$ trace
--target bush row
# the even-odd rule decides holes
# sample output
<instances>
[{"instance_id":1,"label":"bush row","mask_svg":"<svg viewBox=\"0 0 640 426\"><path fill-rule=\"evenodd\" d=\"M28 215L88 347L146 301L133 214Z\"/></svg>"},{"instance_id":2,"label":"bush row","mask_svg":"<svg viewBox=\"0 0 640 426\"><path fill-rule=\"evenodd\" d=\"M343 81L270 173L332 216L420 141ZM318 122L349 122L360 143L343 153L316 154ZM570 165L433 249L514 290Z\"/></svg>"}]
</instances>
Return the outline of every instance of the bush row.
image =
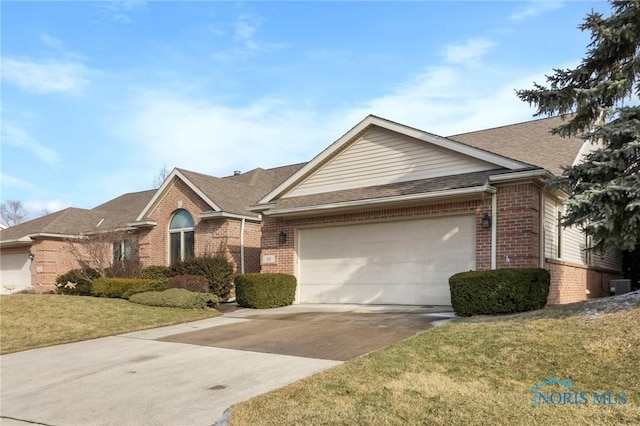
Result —
<instances>
[{"instance_id":1,"label":"bush row","mask_svg":"<svg viewBox=\"0 0 640 426\"><path fill-rule=\"evenodd\" d=\"M245 307L262 309L265 308L272 308L290 305L294 302L296 287L296 279L294 275L280 274L268 274L245 274L236 276L235 279L236 300L239 305Z\"/></svg>"},{"instance_id":2,"label":"bush row","mask_svg":"<svg viewBox=\"0 0 640 426\"><path fill-rule=\"evenodd\" d=\"M459 273L450 277L449 281L452 307L457 315L462 316L501 314L530 311L543 308L547 301L550 284L550 276L549 271L539 268L527 268L523 269L502 269L486 271L472 271Z\"/></svg>"},{"instance_id":3,"label":"bush row","mask_svg":"<svg viewBox=\"0 0 640 426\"><path fill-rule=\"evenodd\" d=\"M104 278L98 278L92 282L91 294L98 297L119 298L129 299L133 294L152 291L161 291L167 288L166 278L156 279Z\"/></svg>"},{"instance_id":4,"label":"bush row","mask_svg":"<svg viewBox=\"0 0 640 426\"><path fill-rule=\"evenodd\" d=\"M183 308L181 309L202 309L215 306L218 302L217 296L207 293L192 292L181 288L173 288L157 292L145 292L132 295L129 299L131 302L151 306Z\"/></svg>"}]
</instances>

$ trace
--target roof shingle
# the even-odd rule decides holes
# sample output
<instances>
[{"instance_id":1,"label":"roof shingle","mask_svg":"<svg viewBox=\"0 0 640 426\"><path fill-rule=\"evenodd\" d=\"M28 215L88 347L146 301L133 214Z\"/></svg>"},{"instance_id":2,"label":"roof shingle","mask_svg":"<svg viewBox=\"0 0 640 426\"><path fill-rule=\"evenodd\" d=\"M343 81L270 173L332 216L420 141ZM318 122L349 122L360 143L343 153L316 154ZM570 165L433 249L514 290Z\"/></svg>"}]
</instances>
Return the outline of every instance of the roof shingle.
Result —
<instances>
[{"instance_id":1,"label":"roof shingle","mask_svg":"<svg viewBox=\"0 0 640 426\"><path fill-rule=\"evenodd\" d=\"M563 138L559 136L551 134L551 129L563 124L563 118L558 116L531 121L489 129L450 136L447 138L460 142L529 164L544 168L557 176L562 173L562 166L569 166L573 164L583 144L583 140L578 137Z\"/></svg>"}]
</instances>

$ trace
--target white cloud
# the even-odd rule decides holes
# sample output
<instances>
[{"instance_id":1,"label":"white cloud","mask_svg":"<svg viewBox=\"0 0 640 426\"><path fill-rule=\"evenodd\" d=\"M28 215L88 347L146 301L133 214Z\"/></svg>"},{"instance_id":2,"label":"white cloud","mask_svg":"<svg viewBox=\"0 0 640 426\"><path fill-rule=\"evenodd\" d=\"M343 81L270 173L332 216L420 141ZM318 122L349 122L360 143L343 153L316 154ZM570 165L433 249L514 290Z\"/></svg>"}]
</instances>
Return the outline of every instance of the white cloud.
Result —
<instances>
[{"instance_id":1,"label":"white cloud","mask_svg":"<svg viewBox=\"0 0 640 426\"><path fill-rule=\"evenodd\" d=\"M4 173L0 173L0 183L2 187L3 191L9 188L13 188L31 191L35 189L34 185L24 180Z\"/></svg>"},{"instance_id":2,"label":"white cloud","mask_svg":"<svg viewBox=\"0 0 640 426\"><path fill-rule=\"evenodd\" d=\"M29 58L25 59L18 59L2 57L2 78L28 92L39 94L46 94L55 92L72 93L79 93L88 83L88 79L89 69L79 62L52 60L37 61Z\"/></svg>"},{"instance_id":3,"label":"white cloud","mask_svg":"<svg viewBox=\"0 0 640 426\"><path fill-rule=\"evenodd\" d=\"M146 5L147 1L125 0L110 0L110 1L99 3L97 7L101 14L107 18L123 24L129 24L134 22L132 15L133 10Z\"/></svg>"},{"instance_id":4,"label":"white cloud","mask_svg":"<svg viewBox=\"0 0 640 426\"><path fill-rule=\"evenodd\" d=\"M454 64L458 64L476 61L482 58L495 44L493 41L486 39L479 39L470 39L460 44L453 44L445 47L444 56L446 62Z\"/></svg>"},{"instance_id":5,"label":"white cloud","mask_svg":"<svg viewBox=\"0 0 640 426\"><path fill-rule=\"evenodd\" d=\"M562 8L564 6L562 1L556 0L531 0L526 2L524 6L520 8L509 16L509 19L513 21L520 21L538 16L539 15Z\"/></svg>"},{"instance_id":6,"label":"white cloud","mask_svg":"<svg viewBox=\"0 0 640 426\"><path fill-rule=\"evenodd\" d=\"M149 177L155 173L158 166L165 163L170 167L181 167L215 175L230 175L236 168L244 171L258 167L272 167L299 161L307 161L312 153L321 150L332 137L336 138L335 129L322 129L320 116L310 110L299 110L271 98L261 99L243 108L235 109L198 100L176 97L166 93L145 93L132 108L137 111L126 130L147 154L146 158Z\"/></svg>"},{"instance_id":7,"label":"white cloud","mask_svg":"<svg viewBox=\"0 0 640 426\"><path fill-rule=\"evenodd\" d=\"M36 218L45 214L53 213L55 212L71 206L71 203L63 201L59 199L54 199L50 200L28 200L23 202L23 206L27 212L29 218Z\"/></svg>"},{"instance_id":8,"label":"white cloud","mask_svg":"<svg viewBox=\"0 0 640 426\"><path fill-rule=\"evenodd\" d=\"M39 143L24 129L18 125L4 119L1 130L2 139L3 143L21 148L30 152L33 154L46 164L53 165L57 165L60 161L60 156L56 151Z\"/></svg>"},{"instance_id":9,"label":"white cloud","mask_svg":"<svg viewBox=\"0 0 640 426\"><path fill-rule=\"evenodd\" d=\"M234 23L234 39L242 44L244 48L250 50L254 50L258 48L258 43L254 40L254 36L256 32L258 27L258 23L256 20L252 19L245 15L238 18Z\"/></svg>"}]
</instances>

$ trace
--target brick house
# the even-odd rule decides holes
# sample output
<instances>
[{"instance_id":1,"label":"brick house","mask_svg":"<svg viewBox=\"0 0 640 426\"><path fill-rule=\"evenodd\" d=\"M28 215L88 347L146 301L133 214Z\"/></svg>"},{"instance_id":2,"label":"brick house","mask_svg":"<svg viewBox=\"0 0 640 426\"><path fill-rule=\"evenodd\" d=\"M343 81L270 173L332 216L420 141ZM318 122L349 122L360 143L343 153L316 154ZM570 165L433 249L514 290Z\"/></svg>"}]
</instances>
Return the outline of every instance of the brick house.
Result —
<instances>
[{"instance_id":1,"label":"brick house","mask_svg":"<svg viewBox=\"0 0 640 426\"><path fill-rule=\"evenodd\" d=\"M549 303L566 303L607 295L609 280L621 277L620 253L599 254L584 251L590 243L579 229L563 228L559 222L566 194L548 189L547 180L575 162L592 147L578 138L562 139L548 132L561 123L560 118L550 118L446 137L442 137L370 115L307 163L254 171L218 178L176 168L158 190L126 194L90 210L70 208L0 231L1 291L5 293L32 286L39 292L53 288L57 276L77 266L76 255L68 249L77 235L117 229L122 237L113 243L114 258L137 257L143 266L166 265L186 257L223 250L232 261L237 272L281 272L297 275L297 303L354 303L432 305L449 305L448 276L461 271L516 267L545 267L552 275Z\"/></svg>"},{"instance_id":2,"label":"brick house","mask_svg":"<svg viewBox=\"0 0 640 426\"><path fill-rule=\"evenodd\" d=\"M445 138L373 116L368 116L264 197L248 210L265 215L262 222L262 271L294 274L298 279L296 302L301 303L348 303L442 305L450 304L448 277L457 272L512 267L543 267L551 270L552 282L549 303L565 303L606 295L608 281L621 275L621 259L618 253L595 254L583 251L590 243L578 229L563 229L559 222L566 194L548 189L546 182L552 175L561 173L561 166L573 164L591 147L580 139L561 139L548 132L561 123L559 118L538 120Z\"/></svg>"},{"instance_id":3,"label":"brick house","mask_svg":"<svg viewBox=\"0 0 640 426\"><path fill-rule=\"evenodd\" d=\"M175 168L159 189L122 195L92 209L68 208L0 231L1 293L10 293L30 287L39 292L54 290L57 276L79 266L78 258L88 258L83 245L76 242L81 235L95 235L103 232L115 241L108 240L108 250L113 252L114 259L139 259L142 266L167 265L190 256L223 251L231 260L237 272L259 272L260 238L260 214L246 211L245 207L250 205L302 166L300 164L271 169L257 169L227 177L219 178Z\"/></svg>"}]
</instances>

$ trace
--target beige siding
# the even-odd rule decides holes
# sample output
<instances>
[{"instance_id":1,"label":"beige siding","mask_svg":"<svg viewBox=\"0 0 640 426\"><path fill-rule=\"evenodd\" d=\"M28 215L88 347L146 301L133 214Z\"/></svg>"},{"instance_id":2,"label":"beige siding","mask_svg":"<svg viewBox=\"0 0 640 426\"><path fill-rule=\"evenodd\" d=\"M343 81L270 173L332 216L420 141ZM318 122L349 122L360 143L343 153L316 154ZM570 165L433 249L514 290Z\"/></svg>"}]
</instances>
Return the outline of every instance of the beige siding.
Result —
<instances>
[{"instance_id":1,"label":"beige siding","mask_svg":"<svg viewBox=\"0 0 640 426\"><path fill-rule=\"evenodd\" d=\"M356 141L287 194L286 197L305 195L406 181L493 169L495 165L460 154L386 130L375 128Z\"/></svg>"},{"instance_id":2,"label":"beige siding","mask_svg":"<svg viewBox=\"0 0 640 426\"><path fill-rule=\"evenodd\" d=\"M609 269L617 271L622 271L622 256L620 252L616 250L610 250L602 254L598 253L593 253L591 256L591 265L596 267Z\"/></svg>"},{"instance_id":3,"label":"beige siding","mask_svg":"<svg viewBox=\"0 0 640 426\"><path fill-rule=\"evenodd\" d=\"M558 227L557 212L557 202L555 198L547 195L545 196L544 209L544 253L546 258L557 258L558 254L557 250L558 244L558 238L557 231Z\"/></svg>"},{"instance_id":4,"label":"beige siding","mask_svg":"<svg viewBox=\"0 0 640 426\"><path fill-rule=\"evenodd\" d=\"M578 227L569 227L562 230L563 235L562 242L562 249L561 258L566 261L581 264L585 264L585 257L586 239L584 234Z\"/></svg>"}]
</instances>

